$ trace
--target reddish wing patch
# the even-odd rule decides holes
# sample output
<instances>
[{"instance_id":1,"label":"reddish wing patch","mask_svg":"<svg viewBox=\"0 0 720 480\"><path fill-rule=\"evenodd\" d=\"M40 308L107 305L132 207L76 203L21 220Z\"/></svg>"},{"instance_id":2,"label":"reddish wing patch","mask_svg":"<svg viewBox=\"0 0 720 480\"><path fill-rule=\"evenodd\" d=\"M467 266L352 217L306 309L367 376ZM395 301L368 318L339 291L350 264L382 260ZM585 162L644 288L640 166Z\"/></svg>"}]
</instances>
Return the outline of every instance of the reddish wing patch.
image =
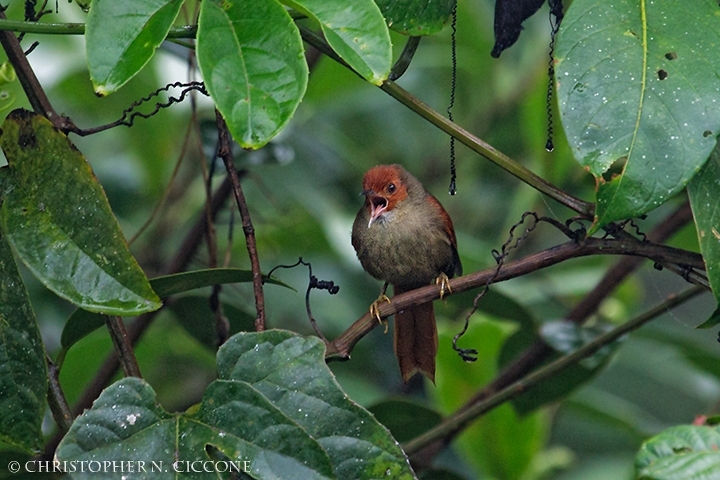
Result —
<instances>
[{"instance_id":1,"label":"reddish wing patch","mask_svg":"<svg viewBox=\"0 0 720 480\"><path fill-rule=\"evenodd\" d=\"M428 197L429 203L433 205L437 210L439 214L443 219L443 228L451 242L451 245L457 250L457 242L452 221L448 213L437 199L434 196L430 195Z\"/></svg>"}]
</instances>

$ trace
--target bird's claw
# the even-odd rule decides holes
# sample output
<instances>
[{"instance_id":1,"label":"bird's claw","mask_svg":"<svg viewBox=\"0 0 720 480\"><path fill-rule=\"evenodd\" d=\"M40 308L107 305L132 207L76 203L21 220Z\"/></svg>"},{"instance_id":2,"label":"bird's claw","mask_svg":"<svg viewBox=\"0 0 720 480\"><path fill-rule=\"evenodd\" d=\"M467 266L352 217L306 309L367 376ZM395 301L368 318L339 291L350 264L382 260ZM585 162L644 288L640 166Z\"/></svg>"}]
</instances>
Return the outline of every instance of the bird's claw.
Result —
<instances>
[{"instance_id":1,"label":"bird's claw","mask_svg":"<svg viewBox=\"0 0 720 480\"><path fill-rule=\"evenodd\" d=\"M448 276L444 273L442 273L436 278L435 283L440 285L440 299L444 299L443 298L446 292L452 293L452 289L451 289Z\"/></svg>"},{"instance_id":2,"label":"bird's claw","mask_svg":"<svg viewBox=\"0 0 720 480\"><path fill-rule=\"evenodd\" d=\"M390 303L390 299L383 293L371 304L369 310L371 316L377 319L380 324L384 325L385 328L384 333L387 333L388 329L388 324L387 320L383 321L380 314L380 304L385 301L385 302Z\"/></svg>"}]
</instances>

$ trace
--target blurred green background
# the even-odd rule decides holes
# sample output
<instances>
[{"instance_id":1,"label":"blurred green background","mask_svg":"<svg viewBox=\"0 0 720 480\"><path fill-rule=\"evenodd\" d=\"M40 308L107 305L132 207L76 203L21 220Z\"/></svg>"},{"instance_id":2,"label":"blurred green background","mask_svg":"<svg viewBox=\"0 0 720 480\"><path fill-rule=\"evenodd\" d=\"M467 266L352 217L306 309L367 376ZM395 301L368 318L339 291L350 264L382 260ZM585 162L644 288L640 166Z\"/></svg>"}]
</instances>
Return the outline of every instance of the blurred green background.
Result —
<instances>
[{"instance_id":1,"label":"blurred green background","mask_svg":"<svg viewBox=\"0 0 720 480\"><path fill-rule=\"evenodd\" d=\"M255 227L263 272L301 258L311 263L315 276L341 286L337 296L315 290L311 295L312 312L324 334L332 339L365 313L382 286L363 271L350 244L350 226L363 200L358 195L363 172L379 163L402 163L443 203L453 219L466 274L495 265L491 249L499 249L524 211L534 211L564 221L573 214L459 144L457 148L458 195L449 196L449 138L382 92L327 58L320 57L312 69L308 92L288 128L266 148L256 152L236 152L237 167L246 173L243 184ZM632 479L633 456L644 439L668 426L692 422L696 415L716 413L720 391L720 351L714 331L694 330L715 308L709 294L667 314L626 338L604 370L562 401L521 417L507 404L474 424L435 462L450 478L487 479ZM105 189L127 238L132 238L168 191L165 202L148 230L132 244L132 250L150 277L161 273L204 208L205 194L202 171L211 172L214 187L221 183L225 170L212 159L216 140L213 111L207 98L197 98L196 117L188 100L129 128L120 127L86 138L70 137L85 155ZM475 293L454 296L436 304L441 340L437 388L418 379L405 386L402 382L392 350L392 336L377 328L358 343L349 362L329 364L350 398L367 408L400 396L444 414L450 413L494 377L502 344L519 328L514 309L503 303L511 299L537 324L561 319L590 290L617 258L599 257L576 260L493 287L494 312L508 311L506 315L475 314L462 345L480 350L479 361L465 364L450 348L450 338L459 331ZM580 198L593 201L593 179L573 161L554 110L555 152L545 152L547 121L546 102L549 32L547 5L526 23L519 42L496 60L490 57L494 5L490 0L461 0L458 7L456 122L544 178ZM41 42L29 58L57 111L69 116L82 128L115 121L129 104L171 81L197 79L185 49L167 44L152 63L120 91L104 99L94 96L85 66L83 38L27 35L22 45ZM205 291L195 291L159 315L136 349L141 369L167 410L183 410L196 402L215 375L213 354L182 323L213 325ZM397 83L437 110L445 113L450 97L451 73L450 28L422 40L411 67ZM622 323L685 288L685 281L648 263L603 304L594 322ZM298 291L270 285L265 290L269 326L313 335L303 303L309 273L303 268L276 271L275 275ZM60 379L72 406L112 347L108 335L100 330L70 349ZM54 356L71 306L25 275L47 349ZM220 263L250 268L234 202L228 201L216 224ZM250 327L255 303L250 286L224 286L221 297L235 325ZM534 231L510 259L567 241L557 231L543 224ZM646 233L685 199L676 198L638 223ZM46 16L49 21L83 21L85 15L75 4L59 3L60 13ZM697 250L694 228L690 224L670 241L674 246ZM3 87L11 100L4 113L27 104L17 82ZM203 246L189 268L207 268L209 259ZM21 18L21 2L12 2L8 18ZM393 40L397 56L406 39L394 33ZM54 426L48 415L47 432L51 436ZM178 175L168 186L179 159Z\"/></svg>"}]
</instances>

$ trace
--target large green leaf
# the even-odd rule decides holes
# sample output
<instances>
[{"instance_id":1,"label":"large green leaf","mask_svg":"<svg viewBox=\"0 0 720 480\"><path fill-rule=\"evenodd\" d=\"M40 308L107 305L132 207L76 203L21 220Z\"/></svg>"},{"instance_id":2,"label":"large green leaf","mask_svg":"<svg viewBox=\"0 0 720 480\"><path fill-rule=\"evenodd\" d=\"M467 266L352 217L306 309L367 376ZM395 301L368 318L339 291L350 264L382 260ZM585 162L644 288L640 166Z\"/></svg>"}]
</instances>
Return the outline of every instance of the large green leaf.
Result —
<instances>
[{"instance_id":1,"label":"large green leaf","mask_svg":"<svg viewBox=\"0 0 720 480\"><path fill-rule=\"evenodd\" d=\"M720 427L682 425L670 428L650 439L644 443L636 457L636 472L638 480L707 480L720 479Z\"/></svg>"},{"instance_id":2,"label":"large green leaf","mask_svg":"<svg viewBox=\"0 0 720 480\"><path fill-rule=\"evenodd\" d=\"M48 288L81 308L110 315L134 315L160 308L160 302L131 253L110 208L104 192L85 159L75 146L44 117L24 110L15 110L6 119L2 126L1 146L8 160L10 172L6 182L6 195L0 211L2 226L9 242L25 264Z\"/></svg>"},{"instance_id":3,"label":"large green leaf","mask_svg":"<svg viewBox=\"0 0 720 480\"><path fill-rule=\"evenodd\" d=\"M239 334L231 338L219 351L218 360L220 378L208 387L200 405L191 412L175 415L167 413L157 404L153 390L142 380L128 377L106 389L90 410L77 419L56 452L60 461L129 459L162 466L165 470L155 471L153 478L211 478L209 473L189 471L194 462L216 461L207 465L222 468L232 461L241 466L254 478L300 478L304 479L345 478L361 479L380 478L413 478L413 474L401 450L389 434L369 413L350 401L340 389L324 362L324 345L317 338L303 338L288 332L268 331L263 333ZM141 475L125 474L129 478L146 478ZM89 473L85 476L76 474L74 478L92 478Z\"/></svg>"},{"instance_id":4,"label":"large green leaf","mask_svg":"<svg viewBox=\"0 0 720 480\"><path fill-rule=\"evenodd\" d=\"M134 76L151 58L168 33L184 0L94 0L87 18L86 35L86 47L89 72L96 92L101 95L106 95L118 89Z\"/></svg>"},{"instance_id":5,"label":"large green leaf","mask_svg":"<svg viewBox=\"0 0 720 480\"><path fill-rule=\"evenodd\" d=\"M295 111L304 94L307 85L308 69L299 32L284 7L275 0L233 1L208 0L201 3L196 48L198 63L207 88L236 141L246 148L259 148L271 140L287 123Z\"/></svg>"},{"instance_id":6,"label":"large green leaf","mask_svg":"<svg viewBox=\"0 0 720 480\"><path fill-rule=\"evenodd\" d=\"M43 444L43 437L41 427L45 409L45 397L47 389L47 372L44 349L35 317L28 299L24 284L16 266L11 249L0 228L0 441L8 443L31 453L39 453Z\"/></svg>"},{"instance_id":7,"label":"large green leaf","mask_svg":"<svg viewBox=\"0 0 720 480\"><path fill-rule=\"evenodd\" d=\"M720 194L720 147L716 146L710 158L703 168L688 185L688 193L696 225L698 240L705 264L708 278L716 300L720 301ZM710 328L720 322L720 315L713 315L710 320L701 326Z\"/></svg>"},{"instance_id":8,"label":"large green leaf","mask_svg":"<svg viewBox=\"0 0 720 480\"><path fill-rule=\"evenodd\" d=\"M320 25L326 40L336 53L351 66L354 70L371 83L379 85L388 77L392 64L392 47L387 26L381 12L373 0L356 0L349 2L342 0L281 0L286 4L316 20Z\"/></svg>"},{"instance_id":9,"label":"large green leaf","mask_svg":"<svg viewBox=\"0 0 720 480\"><path fill-rule=\"evenodd\" d=\"M393 30L406 35L418 36L431 35L439 32L449 19L456 4L456 0L375 0L387 22L388 26Z\"/></svg>"},{"instance_id":10,"label":"large green leaf","mask_svg":"<svg viewBox=\"0 0 720 480\"><path fill-rule=\"evenodd\" d=\"M340 388L324 361L325 348L323 343L315 337L304 338L287 331L274 330L262 333L243 333L236 335L222 346L218 353L219 378L223 380L248 383L315 439L328 454L337 478L385 478L402 479L414 477L404 454L397 443L383 427L364 409L350 400Z\"/></svg>"},{"instance_id":11,"label":"large green leaf","mask_svg":"<svg viewBox=\"0 0 720 480\"><path fill-rule=\"evenodd\" d=\"M704 164L715 145L720 126L720 21L717 2L710 0L691 0L680 2L673 0L575 0L569 8L558 35L556 54L556 68L558 96L563 124L576 159L596 177L598 185L596 218L592 231L612 221L638 216L653 209L681 190Z\"/></svg>"}]
</instances>

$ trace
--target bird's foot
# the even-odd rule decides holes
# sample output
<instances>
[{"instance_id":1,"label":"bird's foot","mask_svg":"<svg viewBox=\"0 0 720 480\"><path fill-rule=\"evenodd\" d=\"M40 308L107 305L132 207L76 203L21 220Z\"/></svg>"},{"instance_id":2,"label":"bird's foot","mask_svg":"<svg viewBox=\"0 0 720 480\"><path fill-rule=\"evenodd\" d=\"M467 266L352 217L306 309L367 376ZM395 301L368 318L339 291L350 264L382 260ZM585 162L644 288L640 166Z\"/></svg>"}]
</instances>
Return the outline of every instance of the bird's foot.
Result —
<instances>
[{"instance_id":1,"label":"bird's foot","mask_svg":"<svg viewBox=\"0 0 720 480\"><path fill-rule=\"evenodd\" d=\"M380 304L383 302L391 303L390 299L383 293L370 305L369 312L370 310L370 315L377 319L380 324L384 325L385 328L384 333L387 333L388 329L388 323L386 319L384 322L380 315Z\"/></svg>"},{"instance_id":2,"label":"bird's foot","mask_svg":"<svg viewBox=\"0 0 720 480\"><path fill-rule=\"evenodd\" d=\"M442 273L436 278L435 283L440 286L440 299L444 299L443 298L446 292L452 294L452 290L449 281L449 277L444 273Z\"/></svg>"}]
</instances>

